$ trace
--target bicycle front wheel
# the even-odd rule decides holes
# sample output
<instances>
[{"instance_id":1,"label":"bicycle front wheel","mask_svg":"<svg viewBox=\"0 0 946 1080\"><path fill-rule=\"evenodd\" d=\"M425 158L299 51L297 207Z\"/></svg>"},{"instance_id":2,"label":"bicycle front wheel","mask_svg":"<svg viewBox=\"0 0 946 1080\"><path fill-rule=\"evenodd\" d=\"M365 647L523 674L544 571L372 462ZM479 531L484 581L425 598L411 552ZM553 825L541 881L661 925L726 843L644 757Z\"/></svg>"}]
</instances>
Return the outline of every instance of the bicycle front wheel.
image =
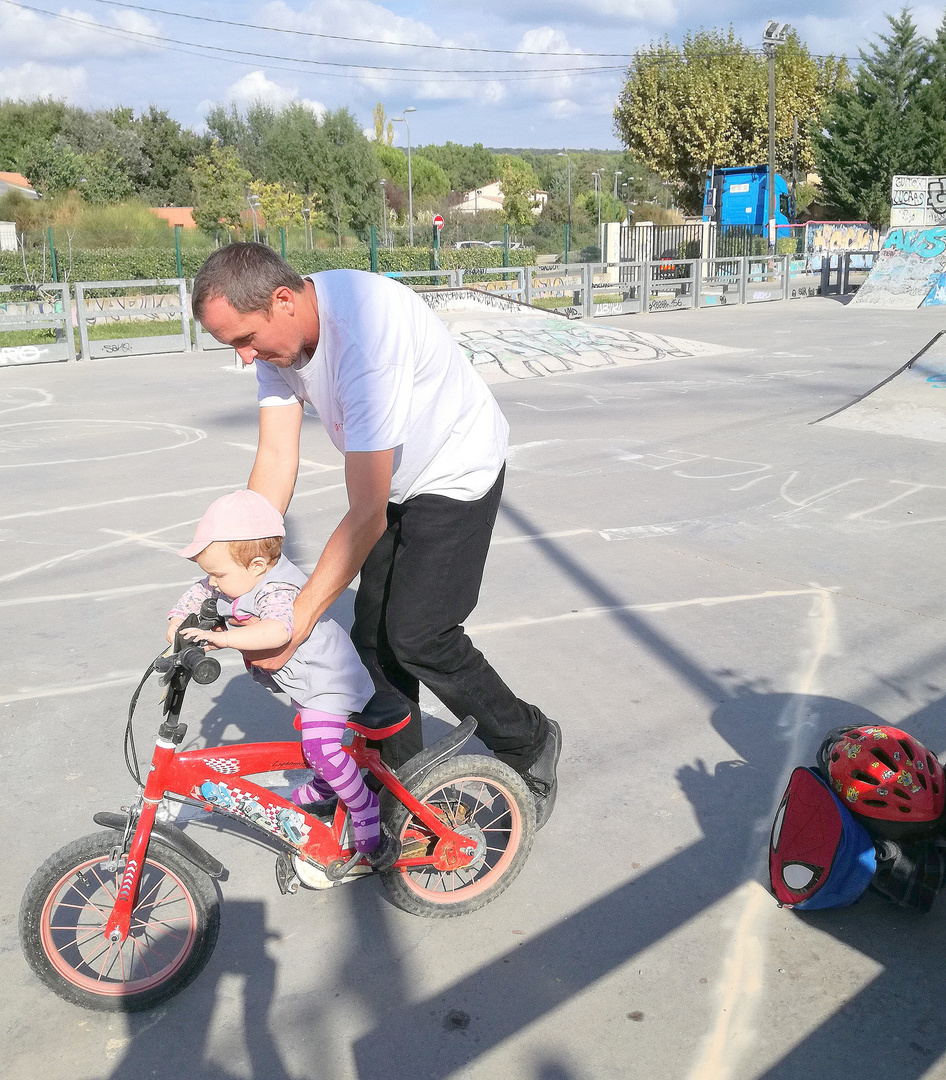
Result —
<instances>
[{"instance_id":1,"label":"bicycle front wheel","mask_svg":"<svg viewBox=\"0 0 946 1080\"><path fill-rule=\"evenodd\" d=\"M152 1007L184 988L207 963L215 945L219 926L219 903L213 880L175 852L153 842L142 870L138 900L132 914L130 933L123 943L112 943L102 934L117 896L125 863L122 857L116 870L106 868L119 835L111 831L80 838L49 858L30 881L21 904L19 924L21 943L26 959L39 978L60 997L82 1007L104 1011L136 1011Z\"/></svg>"},{"instance_id":2,"label":"bicycle front wheel","mask_svg":"<svg viewBox=\"0 0 946 1080\"><path fill-rule=\"evenodd\" d=\"M464 914L481 908L501 894L518 875L531 849L535 831L534 799L520 776L499 760L478 755L464 755L448 760L428 773L411 793L453 829L476 842L473 861L467 866L456 870L439 867L435 864L395 869L382 875L384 883L396 905L413 914L444 918ZM401 842L403 857L434 856L438 838L402 804L398 802L388 820L388 827Z\"/></svg>"}]
</instances>

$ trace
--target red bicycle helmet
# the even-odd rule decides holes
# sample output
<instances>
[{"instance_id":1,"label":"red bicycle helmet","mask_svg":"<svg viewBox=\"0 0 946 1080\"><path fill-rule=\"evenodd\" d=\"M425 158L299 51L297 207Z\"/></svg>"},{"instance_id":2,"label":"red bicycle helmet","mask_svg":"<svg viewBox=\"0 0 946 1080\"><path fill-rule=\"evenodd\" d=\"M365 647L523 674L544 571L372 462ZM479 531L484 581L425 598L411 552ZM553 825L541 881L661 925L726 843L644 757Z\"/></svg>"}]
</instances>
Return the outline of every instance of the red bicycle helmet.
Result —
<instances>
[{"instance_id":1,"label":"red bicycle helmet","mask_svg":"<svg viewBox=\"0 0 946 1080\"><path fill-rule=\"evenodd\" d=\"M887 837L904 836L913 831L929 832L931 824L943 815L946 780L942 766L930 751L906 732L890 726L865 726L833 731L826 737L818 754L818 767L849 810L872 821L865 823L873 833Z\"/></svg>"}]
</instances>

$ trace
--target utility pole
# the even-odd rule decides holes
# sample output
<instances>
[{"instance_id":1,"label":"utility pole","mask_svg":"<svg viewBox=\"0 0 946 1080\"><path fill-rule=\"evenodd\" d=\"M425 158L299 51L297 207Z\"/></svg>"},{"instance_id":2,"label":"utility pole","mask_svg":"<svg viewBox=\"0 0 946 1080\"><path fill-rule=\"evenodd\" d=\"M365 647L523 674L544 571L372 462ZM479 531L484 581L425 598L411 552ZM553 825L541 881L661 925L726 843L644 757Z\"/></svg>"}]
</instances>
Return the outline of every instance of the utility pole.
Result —
<instances>
[{"instance_id":1,"label":"utility pole","mask_svg":"<svg viewBox=\"0 0 946 1080\"><path fill-rule=\"evenodd\" d=\"M411 161L411 148L409 124L405 115L401 116L392 118L396 122L404 122L407 132L407 152L408 174L409 214L409 246L414 247L413 229L412 188ZM412 106L408 106L403 111L404 114L416 112L416 108Z\"/></svg>"},{"instance_id":2,"label":"utility pole","mask_svg":"<svg viewBox=\"0 0 946 1080\"><path fill-rule=\"evenodd\" d=\"M775 57L777 46L785 43L791 28L789 24L770 20L765 27L763 34L763 48L768 60L768 228L769 254L775 254L777 231L776 226L776 183L775 160Z\"/></svg>"},{"instance_id":3,"label":"utility pole","mask_svg":"<svg viewBox=\"0 0 946 1080\"><path fill-rule=\"evenodd\" d=\"M569 251L571 227L571 195L570 172L570 157L566 149L557 154L557 156L565 156L567 160L567 216L564 261L566 265L569 260Z\"/></svg>"}]
</instances>

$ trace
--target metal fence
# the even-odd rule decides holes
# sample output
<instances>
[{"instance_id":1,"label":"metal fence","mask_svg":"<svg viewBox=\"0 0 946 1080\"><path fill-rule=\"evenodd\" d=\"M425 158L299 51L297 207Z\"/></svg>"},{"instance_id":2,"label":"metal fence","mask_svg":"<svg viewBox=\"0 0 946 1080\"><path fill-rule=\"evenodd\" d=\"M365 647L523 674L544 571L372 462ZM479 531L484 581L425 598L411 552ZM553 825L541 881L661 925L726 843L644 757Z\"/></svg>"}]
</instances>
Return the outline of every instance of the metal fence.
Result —
<instances>
[{"instance_id":1,"label":"metal fence","mask_svg":"<svg viewBox=\"0 0 946 1080\"><path fill-rule=\"evenodd\" d=\"M810 269L803 255L752 255L685 258L676 256L657 259L439 271L407 271L388 274L415 288L475 288L499 299L516 301L573 318L592 318L770 302L816 295L843 295L854 291L866 278L878 252L859 252L825 256L817 273ZM74 304L70 299L70 285L0 285L0 367L76 359L75 335L81 343L80 359L148 355L197 350L230 350L202 331L190 314L185 279L177 278L142 281L76 283Z\"/></svg>"},{"instance_id":2,"label":"metal fence","mask_svg":"<svg viewBox=\"0 0 946 1080\"><path fill-rule=\"evenodd\" d=\"M8 366L75 360L75 345L72 326L71 307L67 286L54 284L35 285L24 284L20 285L0 285L0 366Z\"/></svg>"}]
</instances>

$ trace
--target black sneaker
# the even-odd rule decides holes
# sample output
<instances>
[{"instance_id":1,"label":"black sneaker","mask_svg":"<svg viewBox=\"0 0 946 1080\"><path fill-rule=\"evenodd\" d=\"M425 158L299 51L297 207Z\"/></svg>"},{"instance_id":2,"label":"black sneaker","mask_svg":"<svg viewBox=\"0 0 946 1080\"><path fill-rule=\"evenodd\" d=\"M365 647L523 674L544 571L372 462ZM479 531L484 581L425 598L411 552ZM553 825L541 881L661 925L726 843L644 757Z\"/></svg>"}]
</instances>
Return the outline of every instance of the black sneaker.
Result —
<instances>
[{"instance_id":1,"label":"black sneaker","mask_svg":"<svg viewBox=\"0 0 946 1080\"><path fill-rule=\"evenodd\" d=\"M327 822L331 822L334 817L338 803L338 796L332 796L328 798L307 803L298 804L300 809L309 814Z\"/></svg>"},{"instance_id":2,"label":"black sneaker","mask_svg":"<svg viewBox=\"0 0 946 1080\"><path fill-rule=\"evenodd\" d=\"M401 853L401 844L388 829L386 825L382 823L380 827L380 833L378 845L370 852L366 854L365 858L375 872L381 872L389 870L400 857Z\"/></svg>"},{"instance_id":3,"label":"black sneaker","mask_svg":"<svg viewBox=\"0 0 946 1080\"><path fill-rule=\"evenodd\" d=\"M540 829L547 821L554 807L557 794L557 765L561 754L562 738L560 726L556 721L548 719L549 730L539 756L526 772L521 775L535 798L536 822L536 829Z\"/></svg>"}]
</instances>

